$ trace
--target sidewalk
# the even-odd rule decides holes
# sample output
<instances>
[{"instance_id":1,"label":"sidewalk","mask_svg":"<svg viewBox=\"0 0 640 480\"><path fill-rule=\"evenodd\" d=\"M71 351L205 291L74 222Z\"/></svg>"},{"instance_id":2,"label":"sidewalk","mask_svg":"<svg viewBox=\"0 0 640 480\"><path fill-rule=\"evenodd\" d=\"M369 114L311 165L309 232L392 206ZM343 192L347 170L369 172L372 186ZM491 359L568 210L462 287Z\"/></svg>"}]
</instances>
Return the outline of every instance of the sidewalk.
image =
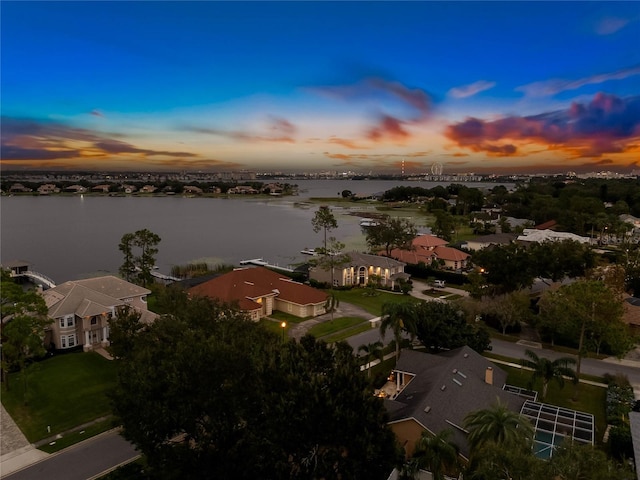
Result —
<instances>
[{"instance_id":1,"label":"sidewalk","mask_svg":"<svg viewBox=\"0 0 640 480\"><path fill-rule=\"evenodd\" d=\"M8 475L47 457L48 454L37 449L29 443L11 417L6 411L4 407L0 405L1 422L0 449L0 478Z\"/></svg>"}]
</instances>

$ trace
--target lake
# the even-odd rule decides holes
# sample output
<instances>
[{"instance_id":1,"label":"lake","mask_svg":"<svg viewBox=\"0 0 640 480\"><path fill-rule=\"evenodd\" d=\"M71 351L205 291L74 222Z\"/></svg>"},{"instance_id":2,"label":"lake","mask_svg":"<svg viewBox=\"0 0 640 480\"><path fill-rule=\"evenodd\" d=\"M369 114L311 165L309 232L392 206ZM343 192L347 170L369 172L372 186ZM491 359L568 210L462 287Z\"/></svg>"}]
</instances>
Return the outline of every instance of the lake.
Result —
<instances>
[{"instance_id":1,"label":"lake","mask_svg":"<svg viewBox=\"0 0 640 480\"><path fill-rule=\"evenodd\" d=\"M304 262L309 257L300 253L301 249L322 246L323 233L314 233L311 222L317 208L299 204L310 197L337 197L345 188L361 195L382 192L400 184L430 188L438 184L429 182L404 182L369 180L358 181L342 180L300 180L296 182L302 190L299 196L278 198L250 199L237 198L227 199L170 197L32 196L1 197L0 202L0 258L3 263L20 259L32 264L31 268L52 278L56 283L103 274L116 273L122 262L122 253L117 249L123 234L146 228L159 235L161 239L157 261L160 272L169 274L172 266L202 261L212 264L223 263L237 265L241 260L259 258L283 266ZM350 208L334 208L338 226L331 234L347 245L347 249L365 250L365 238L359 225L360 217L352 214L362 209L356 202ZM468 183L469 187L492 187L497 184Z\"/></svg>"}]
</instances>

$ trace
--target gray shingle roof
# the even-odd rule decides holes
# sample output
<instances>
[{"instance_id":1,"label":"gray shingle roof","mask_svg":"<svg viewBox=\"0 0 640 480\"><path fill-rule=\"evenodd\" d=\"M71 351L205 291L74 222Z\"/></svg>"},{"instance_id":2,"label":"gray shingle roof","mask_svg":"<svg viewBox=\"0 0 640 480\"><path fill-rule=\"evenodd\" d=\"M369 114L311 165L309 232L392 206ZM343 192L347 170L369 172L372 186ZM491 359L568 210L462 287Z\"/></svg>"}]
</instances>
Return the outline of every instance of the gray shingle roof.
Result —
<instances>
[{"instance_id":1,"label":"gray shingle roof","mask_svg":"<svg viewBox=\"0 0 640 480\"><path fill-rule=\"evenodd\" d=\"M434 434L449 428L453 431L453 441L458 444L463 455L468 458L469 448L462 428L466 415L473 411L490 407L499 401L507 404L512 411L519 412L525 400L502 390L507 374L488 360L467 346L436 355L409 350L404 350L394 370L416 375L396 397L385 401L392 423L412 418ZM485 373L488 366L493 368L493 385L485 383Z\"/></svg>"}]
</instances>

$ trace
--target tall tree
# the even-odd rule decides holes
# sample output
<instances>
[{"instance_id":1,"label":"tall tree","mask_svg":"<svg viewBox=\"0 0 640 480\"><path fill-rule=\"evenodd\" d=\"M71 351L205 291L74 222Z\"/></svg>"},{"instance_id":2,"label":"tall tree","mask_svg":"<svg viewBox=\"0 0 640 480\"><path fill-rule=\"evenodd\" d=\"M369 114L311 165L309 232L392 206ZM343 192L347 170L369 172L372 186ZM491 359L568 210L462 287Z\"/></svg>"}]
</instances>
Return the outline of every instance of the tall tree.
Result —
<instances>
[{"instance_id":1,"label":"tall tree","mask_svg":"<svg viewBox=\"0 0 640 480\"><path fill-rule=\"evenodd\" d=\"M460 347L466 345L480 353L490 349L490 338L486 328L481 325L469 324L464 317L464 313L455 303L431 301L413 305L413 320L409 326L416 337L431 354Z\"/></svg>"},{"instance_id":2,"label":"tall tree","mask_svg":"<svg viewBox=\"0 0 640 480\"><path fill-rule=\"evenodd\" d=\"M496 316L502 330L502 334L505 334L508 327L516 326L522 323L527 323L531 316L531 312L529 306L530 301L528 295L522 291L518 291L494 297L489 302L489 311Z\"/></svg>"},{"instance_id":3,"label":"tall tree","mask_svg":"<svg viewBox=\"0 0 640 480\"><path fill-rule=\"evenodd\" d=\"M570 357L564 357L553 360L553 361L543 357L540 357L534 352L528 349L524 352L529 359L523 359L521 362L522 366L532 369L531 386L536 380L540 379L542 383L541 401L545 401L550 381L556 381L561 389L564 385L564 377L568 377L574 381L578 380L575 372L569 365L575 365L576 360Z\"/></svg>"},{"instance_id":4,"label":"tall tree","mask_svg":"<svg viewBox=\"0 0 640 480\"><path fill-rule=\"evenodd\" d=\"M136 266L133 253L133 245L135 237L135 233L127 233L122 236L119 246L119 250L123 253L123 264L120 266L119 271L120 275L127 281L131 281L135 273L135 268Z\"/></svg>"},{"instance_id":5,"label":"tall tree","mask_svg":"<svg viewBox=\"0 0 640 480\"><path fill-rule=\"evenodd\" d=\"M385 303L382 307L382 318L380 326L380 331L383 339L387 330L393 331L396 349L395 357L397 362L400 355L400 347L402 340L402 336L405 331L413 331L411 324L413 320L414 311L412 303L407 302L401 303Z\"/></svg>"},{"instance_id":6,"label":"tall tree","mask_svg":"<svg viewBox=\"0 0 640 480\"><path fill-rule=\"evenodd\" d=\"M132 233L127 233L122 236L118 249L124 254L124 260L119 270L120 273L128 282L135 278L141 285L146 286L153 281L151 273L155 265L155 256L158 252L157 246L161 240L159 236L147 229L143 229ZM134 252L134 248L139 249Z\"/></svg>"},{"instance_id":7,"label":"tall tree","mask_svg":"<svg viewBox=\"0 0 640 480\"><path fill-rule=\"evenodd\" d=\"M153 281L151 273L155 265L155 256L158 252L157 246L161 240L159 236L147 229L143 229L136 232L135 234L134 245L140 249L140 254L137 258L138 276L140 283L144 286L150 285Z\"/></svg>"},{"instance_id":8,"label":"tall tree","mask_svg":"<svg viewBox=\"0 0 640 480\"><path fill-rule=\"evenodd\" d=\"M452 240L456 225L454 217L449 213L444 210L434 210L433 213L435 217L434 223L432 224L431 229L433 234L445 240L450 241Z\"/></svg>"},{"instance_id":9,"label":"tall tree","mask_svg":"<svg viewBox=\"0 0 640 480\"><path fill-rule=\"evenodd\" d=\"M491 407L472 412L465 417L463 424L468 433L468 440L473 455L481 450L485 445L492 444L508 447L531 447L533 442L534 430L530 422L516 412L509 409L507 405L499 402Z\"/></svg>"},{"instance_id":10,"label":"tall tree","mask_svg":"<svg viewBox=\"0 0 640 480\"><path fill-rule=\"evenodd\" d=\"M8 377L7 373L11 370L20 369L25 388L25 403L27 392L27 361L32 358L36 358L45 354L44 341L45 331L52 321L47 317L47 308L43 297L33 289L25 290L19 285L12 281L7 271L3 269L0 287L0 317L1 365L2 379L9 389Z\"/></svg>"},{"instance_id":11,"label":"tall tree","mask_svg":"<svg viewBox=\"0 0 640 480\"><path fill-rule=\"evenodd\" d=\"M582 356L587 352L588 340L591 336L600 337L608 346L614 355L624 355L632 346L628 340L628 336L620 336L618 332L626 327L622 324L622 316L623 312L622 301L618 295L601 281L595 280L582 280L560 288L554 292L546 293L540 301L544 316L548 318L554 318L560 323L559 332L577 343L577 351L576 375L580 377ZM576 396L578 390L576 383Z\"/></svg>"},{"instance_id":12,"label":"tall tree","mask_svg":"<svg viewBox=\"0 0 640 480\"><path fill-rule=\"evenodd\" d=\"M329 253L327 249L327 234L338 227L337 221L331 209L327 206L320 206L312 219L312 224L314 232L319 233L317 232L323 231L324 236L323 247L323 254L326 255Z\"/></svg>"},{"instance_id":13,"label":"tall tree","mask_svg":"<svg viewBox=\"0 0 640 480\"><path fill-rule=\"evenodd\" d=\"M417 234L417 229L414 223L408 219L386 216L378 220L378 224L367 228L365 236L368 247L372 250L377 250L383 247L386 255L390 257L392 249L411 249L411 243Z\"/></svg>"}]
</instances>

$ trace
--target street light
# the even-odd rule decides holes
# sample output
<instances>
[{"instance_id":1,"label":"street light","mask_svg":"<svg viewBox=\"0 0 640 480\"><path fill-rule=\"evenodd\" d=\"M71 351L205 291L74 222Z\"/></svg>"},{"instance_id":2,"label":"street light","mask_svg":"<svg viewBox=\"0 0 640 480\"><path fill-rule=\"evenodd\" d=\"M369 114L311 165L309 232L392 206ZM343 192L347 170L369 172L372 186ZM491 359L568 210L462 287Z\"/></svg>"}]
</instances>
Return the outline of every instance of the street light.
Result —
<instances>
[{"instance_id":1,"label":"street light","mask_svg":"<svg viewBox=\"0 0 640 480\"><path fill-rule=\"evenodd\" d=\"M282 339L284 343L285 337L285 329L287 325L286 322L283 321L281 324L282 332Z\"/></svg>"}]
</instances>

